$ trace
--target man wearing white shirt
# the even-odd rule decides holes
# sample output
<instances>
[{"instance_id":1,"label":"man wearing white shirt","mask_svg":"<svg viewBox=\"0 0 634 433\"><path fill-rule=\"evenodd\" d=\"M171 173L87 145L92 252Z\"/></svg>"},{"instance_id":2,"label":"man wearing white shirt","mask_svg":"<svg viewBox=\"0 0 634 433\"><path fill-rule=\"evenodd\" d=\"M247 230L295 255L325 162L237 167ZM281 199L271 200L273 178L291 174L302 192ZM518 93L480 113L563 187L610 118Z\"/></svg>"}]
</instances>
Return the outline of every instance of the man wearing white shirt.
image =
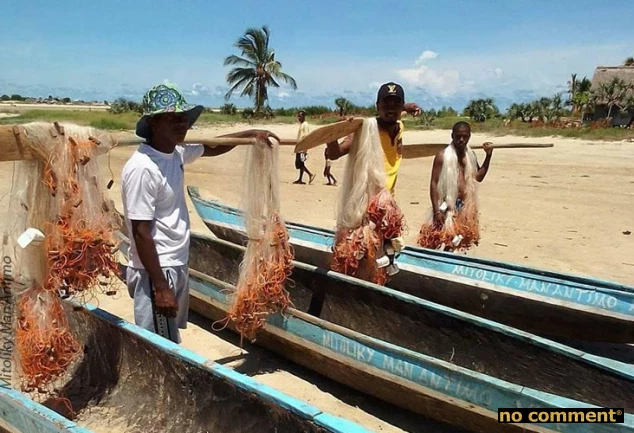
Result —
<instances>
[{"instance_id":1,"label":"man wearing white shirt","mask_svg":"<svg viewBox=\"0 0 634 433\"><path fill-rule=\"evenodd\" d=\"M131 240L130 257L126 278L129 292L134 299L135 321L136 325L157 333L157 320L161 315L167 317L168 338L177 343L182 342L178 328L186 329L189 306L188 270L190 234L190 223L184 191L184 165L191 163L201 156L216 156L228 152L236 146L207 147L203 145L181 145L188 131L203 111L203 106L188 105L182 96L173 86L159 85L148 91L143 100L144 114L137 123L136 134L146 140L133 154L124 166L122 176L122 197L125 220ZM224 136L237 138L252 137L271 145L269 138L279 139L269 131L251 130Z\"/></svg>"},{"instance_id":2,"label":"man wearing white shirt","mask_svg":"<svg viewBox=\"0 0 634 433\"><path fill-rule=\"evenodd\" d=\"M299 177L297 181L293 182L295 184L305 184L302 179L305 171L309 176L309 184L312 184L316 176L315 174L311 173L308 169L305 164L307 157L307 152L300 152L295 154L295 168L299 170ZM299 141L303 138L310 133L310 128L308 124L305 120L305 111L299 111L297 117L300 124L298 130L297 141Z\"/></svg>"}]
</instances>

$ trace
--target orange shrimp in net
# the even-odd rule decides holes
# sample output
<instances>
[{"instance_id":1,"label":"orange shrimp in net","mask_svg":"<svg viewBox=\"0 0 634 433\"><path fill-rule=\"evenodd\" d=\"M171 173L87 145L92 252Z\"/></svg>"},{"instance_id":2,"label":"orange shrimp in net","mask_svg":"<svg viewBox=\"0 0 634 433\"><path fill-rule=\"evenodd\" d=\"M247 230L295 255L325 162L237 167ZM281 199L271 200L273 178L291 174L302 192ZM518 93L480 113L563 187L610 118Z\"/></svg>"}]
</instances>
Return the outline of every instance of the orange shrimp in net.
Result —
<instances>
[{"instance_id":1,"label":"orange shrimp in net","mask_svg":"<svg viewBox=\"0 0 634 433\"><path fill-rule=\"evenodd\" d=\"M245 272L241 274L236 290L236 297L228 316L241 336L253 341L258 330L264 326L269 315L278 312L284 313L287 308L292 305L289 294L285 287L288 278L292 271L293 252L286 229L278 214L273 214L266 225L262 239L250 241L245 254Z\"/></svg>"},{"instance_id":2,"label":"orange shrimp in net","mask_svg":"<svg viewBox=\"0 0 634 433\"><path fill-rule=\"evenodd\" d=\"M57 296L41 289L30 289L19 298L18 305L18 323L16 333L16 343L22 378L22 389L27 392L51 393L50 387L54 381L64 375L68 367L80 352L80 347L71 333L61 302Z\"/></svg>"},{"instance_id":3,"label":"orange shrimp in net","mask_svg":"<svg viewBox=\"0 0 634 433\"><path fill-rule=\"evenodd\" d=\"M33 221L49 221L37 223L45 235L43 249L30 252L37 255L32 277L41 284L24 292L18 300L18 316L16 335L16 345L23 390L54 395L54 383L64 375L82 349L72 334L59 296L63 291L70 295L87 293L96 288L101 290L113 280L119 270L115 255L118 243L115 236L118 217L112 208L103 206L103 193L98 182L99 166L92 158L96 144L91 140L76 140L72 135L85 135L84 127L70 126L65 130L56 124L57 131L50 131L46 125L37 124L27 127L30 137L29 144L38 156L37 167L29 176L35 177L31 189L22 207ZM72 409L66 399L61 397L56 400L67 405L70 414Z\"/></svg>"},{"instance_id":4,"label":"orange shrimp in net","mask_svg":"<svg viewBox=\"0 0 634 433\"><path fill-rule=\"evenodd\" d=\"M358 276L377 284L384 285L388 280L387 269L377 267L376 259L384 243L401 236L405 228L404 216L390 192L384 189L371 199L367 209L366 216L361 226L354 230L341 230L337 233L332 259L331 270L353 276ZM358 270L363 267L363 273Z\"/></svg>"},{"instance_id":5,"label":"orange shrimp in net","mask_svg":"<svg viewBox=\"0 0 634 433\"><path fill-rule=\"evenodd\" d=\"M473 246L478 246L480 237L478 226L477 215L470 218L468 212L462 211L449 217L443 226L439 227L433 222L429 222L422 225L417 239L418 245L425 248L434 249L443 248L445 251L452 252L466 251ZM462 237L458 244L454 246L454 240L458 235Z\"/></svg>"}]
</instances>

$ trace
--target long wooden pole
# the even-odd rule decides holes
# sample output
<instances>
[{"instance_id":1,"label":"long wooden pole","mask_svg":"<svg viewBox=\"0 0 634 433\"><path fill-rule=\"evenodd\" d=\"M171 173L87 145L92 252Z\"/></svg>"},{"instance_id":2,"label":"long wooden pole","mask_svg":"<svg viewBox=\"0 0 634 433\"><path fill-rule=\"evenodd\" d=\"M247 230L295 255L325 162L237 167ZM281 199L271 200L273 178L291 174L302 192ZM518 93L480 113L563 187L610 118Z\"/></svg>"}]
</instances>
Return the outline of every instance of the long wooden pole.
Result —
<instances>
[{"instance_id":1,"label":"long wooden pole","mask_svg":"<svg viewBox=\"0 0 634 433\"><path fill-rule=\"evenodd\" d=\"M11 161L41 159L47 160L49 156L40 154L30 143L27 131L22 125L0 125L0 161ZM140 145L145 140L130 132L110 132L96 129L94 139L99 153L106 153L114 146ZM189 130L183 144L196 143L211 146L221 146L254 145L257 141L253 138L216 137L208 131ZM60 125L55 122L51 124L51 137L66 133Z\"/></svg>"},{"instance_id":2,"label":"long wooden pole","mask_svg":"<svg viewBox=\"0 0 634 433\"><path fill-rule=\"evenodd\" d=\"M446 147L448 146L448 143L426 143L422 144L405 144L403 147L403 159L412 159L435 156L437 154ZM490 148L497 149L502 149L543 148L549 148L554 147L554 143L493 143ZM470 146L471 149L483 149L482 143L477 145Z\"/></svg>"},{"instance_id":3,"label":"long wooden pole","mask_svg":"<svg viewBox=\"0 0 634 433\"><path fill-rule=\"evenodd\" d=\"M44 155L37 155L33 147L29 145L28 136L21 125L0 125L0 161L32 160L38 158L43 159ZM199 130L189 130L183 144L197 143L212 146L223 146L252 145L256 143L254 138L240 138L218 137L209 131ZM97 141L103 141L104 145L100 149L103 154L109 151L113 145L122 146L138 145L142 143L143 139L130 132L112 132L97 130ZM407 144L403 146L403 159L411 159L434 156L449 143L422 143L420 144ZM553 143L494 143L491 148L498 149L527 148L544 148L553 147ZM285 146L297 146L297 139L282 139L279 144ZM471 149L481 149L483 145L473 145ZM51 123L51 130L55 132L56 125Z\"/></svg>"},{"instance_id":4,"label":"long wooden pole","mask_svg":"<svg viewBox=\"0 0 634 433\"><path fill-rule=\"evenodd\" d=\"M243 138L217 137L207 131L189 130L182 144L204 144L210 146L224 146L247 145L252 145L256 144L256 140L253 138ZM143 143L146 140L128 132L121 132L119 133L111 133L112 140L119 146L136 145Z\"/></svg>"}]
</instances>

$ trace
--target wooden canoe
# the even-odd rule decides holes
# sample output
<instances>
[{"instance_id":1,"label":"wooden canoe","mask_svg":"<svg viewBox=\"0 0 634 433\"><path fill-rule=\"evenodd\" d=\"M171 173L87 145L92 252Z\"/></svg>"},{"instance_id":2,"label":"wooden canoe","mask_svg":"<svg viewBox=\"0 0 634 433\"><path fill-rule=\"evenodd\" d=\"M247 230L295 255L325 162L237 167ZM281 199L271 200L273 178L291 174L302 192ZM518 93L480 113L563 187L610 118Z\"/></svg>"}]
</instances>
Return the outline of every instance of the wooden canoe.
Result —
<instances>
[{"instance_id":1,"label":"wooden canoe","mask_svg":"<svg viewBox=\"0 0 634 433\"><path fill-rule=\"evenodd\" d=\"M540 335L598 342L634 343L634 288L626 285L542 270L518 265L414 247L406 246L396 260L400 272L387 284L390 288ZM235 208L202 198L196 187L188 186L188 193L200 218L217 237L245 246L246 240L241 212ZM331 230L290 222L286 223L297 260L329 270L334 234Z\"/></svg>"},{"instance_id":2,"label":"wooden canoe","mask_svg":"<svg viewBox=\"0 0 634 433\"><path fill-rule=\"evenodd\" d=\"M184 433L213 432L219 433L251 431L255 432L370 433L358 425L344 419L331 416L304 402L291 398L248 377L207 359L91 305L83 307L67 302L63 302L73 332L84 349L80 359L74 363L58 388L69 400L77 416L75 421L71 421L63 404L52 400L38 404L23 394L10 388L0 388L0 430L25 433L88 433L123 432L127 433L164 432Z\"/></svg>"},{"instance_id":3,"label":"wooden canoe","mask_svg":"<svg viewBox=\"0 0 634 433\"><path fill-rule=\"evenodd\" d=\"M350 387L424 416L475 432L622 432L634 430L634 366L592 355L519 330L353 278L296 261L288 286L294 306L282 315L272 315L258 335L256 343L294 362ZM212 320L223 320L227 315L245 248L219 239L192 234L190 252L190 308ZM501 408L576 408L593 406L626 408L625 424L499 424L496 411ZM122 234L124 240L121 251L127 254L129 242Z\"/></svg>"}]
</instances>

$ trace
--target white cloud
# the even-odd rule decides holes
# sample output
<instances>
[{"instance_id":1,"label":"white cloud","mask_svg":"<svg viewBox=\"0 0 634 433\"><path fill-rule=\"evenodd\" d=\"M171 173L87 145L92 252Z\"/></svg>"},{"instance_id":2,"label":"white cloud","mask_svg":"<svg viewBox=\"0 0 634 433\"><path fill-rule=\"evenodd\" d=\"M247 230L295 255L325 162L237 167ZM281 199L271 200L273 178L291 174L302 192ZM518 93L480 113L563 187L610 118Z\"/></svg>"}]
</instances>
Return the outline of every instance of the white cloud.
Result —
<instances>
[{"instance_id":1,"label":"white cloud","mask_svg":"<svg viewBox=\"0 0 634 433\"><path fill-rule=\"evenodd\" d=\"M498 68L500 67L496 68L495 67L494 73L497 78L502 78L503 72L502 68Z\"/></svg>"},{"instance_id":2,"label":"white cloud","mask_svg":"<svg viewBox=\"0 0 634 433\"><path fill-rule=\"evenodd\" d=\"M277 95L278 98L280 99L284 99L289 97L291 95L287 92L283 91L279 91Z\"/></svg>"},{"instance_id":3,"label":"white cloud","mask_svg":"<svg viewBox=\"0 0 634 433\"><path fill-rule=\"evenodd\" d=\"M211 91L210 91L209 87L201 83L196 83L192 85L192 89L188 93L194 96L203 95L211 95Z\"/></svg>"},{"instance_id":4,"label":"white cloud","mask_svg":"<svg viewBox=\"0 0 634 433\"><path fill-rule=\"evenodd\" d=\"M422 87L427 91L433 94L437 94L443 96L447 96L452 95L459 91L462 87L460 73L454 69L441 70L433 69L425 65L421 65L415 68L401 69L396 71L399 76L408 84L412 86Z\"/></svg>"},{"instance_id":5,"label":"white cloud","mask_svg":"<svg viewBox=\"0 0 634 433\"><path fill-rule=\"evenodd\" d=\"M433 68L425 64L426 61L436 59L439 55L436 51L425 50L414 63L415 67L397 70L396 73L409 85L421 88L433 95L444 96L451 96L464 89L465 83L462 82L460 73L457 69L451 68Z\"/></svg>"},{"instance_id":6,"label":"white cloud","mask_svg":"<svg viewBox=\"0 0 634 433\"><path fill-rule=\"evenodd\" d=\"M423 63L427 60L431 60L436 58L438 57L438 53L428 50L426 50L421 54L417 60L416 59L415 65L419 65Z\"/></svg>"}]
</instances>

